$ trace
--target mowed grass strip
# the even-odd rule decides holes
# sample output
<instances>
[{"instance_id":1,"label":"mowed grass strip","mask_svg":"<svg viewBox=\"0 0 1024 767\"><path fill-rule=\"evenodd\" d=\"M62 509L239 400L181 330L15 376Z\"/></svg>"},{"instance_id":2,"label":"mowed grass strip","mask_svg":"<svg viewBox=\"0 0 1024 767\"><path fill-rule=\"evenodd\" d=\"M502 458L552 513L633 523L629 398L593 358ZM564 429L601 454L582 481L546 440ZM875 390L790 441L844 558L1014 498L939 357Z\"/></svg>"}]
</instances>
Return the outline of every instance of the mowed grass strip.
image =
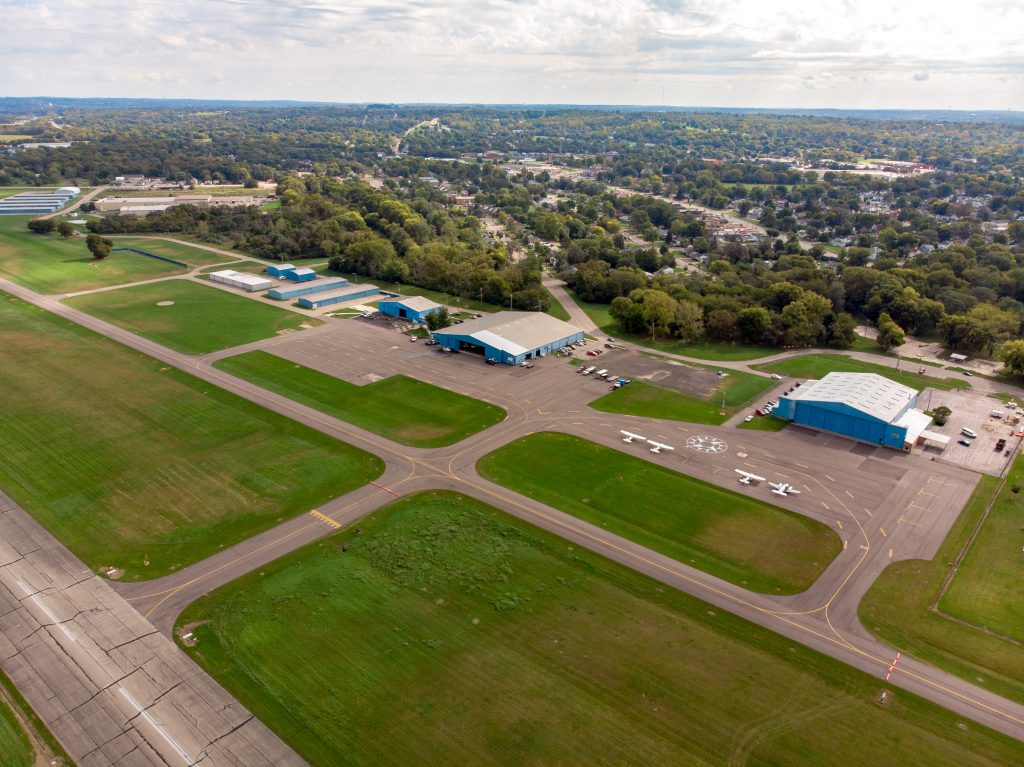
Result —
<instances>
[{"instance_id":1,"label":"mowed grass strip","mask_svg":"<svg viewBox=\"0 0 1024 767\"><path fill-rule=\"evenodd\" d=\"M215 367L325 413L406 445L421 447L438 447L452 444L503 420L507 414L501 408L409 377L396 375L361 387L262 351L254 351L217 361Z\"/></svg>"},{"instance_id":2,"label":"mowed grass strip","mask_svg":"<svg viewBox=\"0 0 1024 767\"><path fill-rule=\"evenodd\" d=\"M298 329L303 325L320 325L321 321L219 289L188 280L170 280L77 296L66 300L69 305L178 351L188 354L202 354L271 337L281 331ZM174 303L163 306L157 304L167 301Z\"/></svg>"},{"instance_id":3,"label":"mowed grass strip","mask_svg":"<svg viewBox=\"0 0 1024 767\"><path fill-rule=\"evenodd\" d=\"M380 475L384 467L379 459L176 370L46 312L0 293L0 388L8 394L0 421L0 487L91 567L124 567L128 580L155 577L208 556L259 531L353 489Z\"/></svg>"},{"instance_id":4,"label":"mowed grass strip","mask_svg":"<svg viewBox=\"0 0 1024 767\"><path fill-rule=\"evenodd\" d=\"M519 439L483 457L477 465L481 474L491 480L722 579L759 592L795 593L808 588L840 550L841 541L830 529L820 523L772 505L709 484L621 452L569 435L546 431Z\"/></svg>"},{"instance_id":5,"label":"mowed grass strip","mask_svg":"<svg viewBox=\"0 0 1024 767\"><path fill-rule=\"evenodd\" d=\"M184 273L186 270L173 264L126 251L116 251L101 262L94 261L86 247L84 238L64 238L57 234L37 235L27 230L27 223L33 216L0 216L0 276L43 294L60 294L94 289ZM232 260L200 249L159 241L134 238L116 238L114 247L134 247L182 261L192 267Z\"/></svg>"},{"instance_id":6,"label":"mowed grass strip","mask_svg":"<svg viewBox=\"0 0 1024 767\"><path fill-rule=\"evenodd\" d=\"M199 640L188 652L315 767L340 765L669 765L724 764L861 766L867 764L967 767L1023 763L1024 745L971 724L961 728L956 715L772 633L465 497L436 491L405 498L325 540L291 554L189 606L181 620ZM884 689L892 694L884 708L874 701Z\"/></svg>"},{"instance_id":7,"label":"mowed grass strip","mask_svg":"<svg viewBox=\"0 0 1024 767\"><path fill-rule=\"evenodd\" d=\"M0 764L4 767L32 767L35 761L34 750L22 725L13 712L4 701L0 698Z\"/></svg>"},{"instance_id":8,"label":"mowed grass strip","mask_svg":"<svg viewBox=\"0 0 1024 767\"><path fill-rule=\"evenodd\" d=\"M968 540L999 483L996 477L981 477L978 486L933 560L908 560L890 565L874 583L861 603L859 613L863 625L878 636L901 650L1011 699L1024 703L1024 646L983 628L978 615L971 610L965 612L976 624L931 609L951 565ZM989 585L988 568L983 558L975 558L972 549L970 566L963 562L954 580L955 585L963 576L967 588L972 591L979 585L983 593L984 610L991 610L991 598L1006 585L1005 576L997 574ZM1016 555L1020 556L1020 522L1000 545L1016 548ZM997 516L995 529L1006 530L997 508L992 509L981 535L988 535L993 515ZM1019 589L1015 583L1000 599L1014 610ZM996 572L1002 571L1006 558L996 551ZM943 598L939 610L949 610Z\"/></svg>"},{"instance_id":9,"label":"mowed grass strip","mask_svg":"<svg viewBox=\"0 0 1024 767\"><path fill-rule=\"evenodd\" d=\"M769 378L739 371L729 371L729 375L721 379L714 392L707 398L696 397L672 389L641 381L635 381L590 403L591 408L603 412L658 418L694 423L718 425L727 420L741 406L771 387L775 382Z\"/></svg>"},{"instance_id":10,"label":"mowed grass strip","mask_svg":"<svg viewBox=\"0 0 1024 767\"><path fill-rule=\"evenodd\" d=\"M831 372L843 372L874 373L919 391L929 386L936 389L949 390L956 388L971 389L970 383L954 378L938 378L913 372L905 372L907 368L914 370L921 366L916 361L910 360L904 362L904 370L898 371L893 368L860 360L846 355L822 353L798 356L763 365L755 366L759 369L801 379L819 379Z\"/></svg>"},{"instance_id":11,"label":"mowed grass strip","mask_svg":"<svg viewBox=\"0 0 1024 767\"><path fill-rule=\"evenodd\" d=\"M939 607L942 611L973 624L996 632L1024 645L1024 602L1021 598L1021 584L1024 577L1024 470L1024 460L1018 455L977 537L972 543ZM1020 659L1024 665L1024 649Z\"/></svg>"}]
</instances>

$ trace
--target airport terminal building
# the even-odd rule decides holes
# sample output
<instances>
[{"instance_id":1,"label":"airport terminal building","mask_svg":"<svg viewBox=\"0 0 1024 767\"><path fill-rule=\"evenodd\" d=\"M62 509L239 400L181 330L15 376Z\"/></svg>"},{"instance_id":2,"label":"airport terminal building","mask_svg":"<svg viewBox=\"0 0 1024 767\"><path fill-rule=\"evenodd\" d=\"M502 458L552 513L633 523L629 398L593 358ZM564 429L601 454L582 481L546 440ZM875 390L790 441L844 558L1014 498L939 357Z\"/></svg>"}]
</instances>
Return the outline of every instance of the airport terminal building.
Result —
<instances>
[{"instance_id":1,"label":"airport terminal building","mask_svg":"<svg viewBox=\"0 0 1024 767\"><path fill-rule=\"evenodd\" d=\"M503 311L434 332L433 337L440 346L456 351L465 351L482 353L486 359L513 365L520 364L529 359L555 352L562 347L583 340L583 331L550 315L538 312Z\"/></svg>"},{"instance_id":2,"label":"airport terminal building","mask_svg":"<svg viewBox=\"0 0 1024 767\"><path fill-rule=\"evenodd\" d=\"M779 404L772 415L812 429L834 433L867 443L909 452L913 447L926 443L944 447L948 442L948 436L927 431L932 418L915 407L919 392L877 374L865 373L831 373L816 381L809 381L779 398Z\"/></svg>"}]
</instances>

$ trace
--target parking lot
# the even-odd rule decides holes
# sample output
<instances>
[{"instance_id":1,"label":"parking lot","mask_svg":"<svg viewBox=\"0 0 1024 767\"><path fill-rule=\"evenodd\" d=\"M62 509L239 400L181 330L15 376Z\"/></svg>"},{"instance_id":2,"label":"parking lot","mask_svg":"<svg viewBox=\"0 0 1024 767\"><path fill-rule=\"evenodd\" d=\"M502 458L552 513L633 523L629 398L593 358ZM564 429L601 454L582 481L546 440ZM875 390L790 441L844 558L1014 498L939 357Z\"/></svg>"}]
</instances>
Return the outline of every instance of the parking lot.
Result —
<instances>
[{"instance_id":1,"label":"parking lot","mask_svg":"<svg viewBox=\"0 0 1024 767\"><path fill-rule=\"evenodd\" d=\"M618 377L622 377L635 381L643 381L697 397L709 397L719 382L719 377L715 371L691 366L669 360L659 359L628 349L617 348L612 350L604 349L602 354L596 357L586 356L586 350L602 348L600 344L590 343L582 350L578 350L574 354L583 364L596 366L597 370L606 369Z\"/></svg>"},{"instance_id":2,"label":"parking lot","mask_svg":"<svg viewBox=\"0 0 1024 767\"><path fill-rule=\"evenodd\" d=\"M967 390L945 392L928 388L919 395L918 406L922 409L931 409L944 405L953 411L945 426L932 425L929 430L949 436L951 441L944 451L939 452L929 448L927 454L936 455L936 460L968 468L985 474L998 475L1012 458L1022 439L1015 436L1022 420L1001 401L980 393ZM960 434L963 427L973 430L978 436L974 438L967 438ZM1005 450L995 451L996 443L999 438L1006 438ZM1002 411L1006 417L998 420L990 415L994 411ZM957 443L961 438L970 443L970 448ZM1012 450L1010 457L1004 454L1006 449Z\"/></svg>"}]
</instances>

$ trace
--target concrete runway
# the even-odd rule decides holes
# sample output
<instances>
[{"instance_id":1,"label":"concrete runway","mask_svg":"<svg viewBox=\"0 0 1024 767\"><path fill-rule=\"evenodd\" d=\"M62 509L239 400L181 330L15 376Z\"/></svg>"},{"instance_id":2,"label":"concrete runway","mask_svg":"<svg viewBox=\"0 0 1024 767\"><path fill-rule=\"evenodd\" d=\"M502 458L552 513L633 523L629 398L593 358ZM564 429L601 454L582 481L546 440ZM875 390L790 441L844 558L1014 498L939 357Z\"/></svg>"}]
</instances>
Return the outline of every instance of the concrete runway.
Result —
<instances>
[{"instance_id":1,"label":"concrete runway","mask_svg":"<svg viewBox=\"0 0 1024 767\"><path fill-rule=\"evenodd\" d=\"M599 413L585 405L608 390L606 384L581 377L563 360L549 357L530 370L485 365L474 354L441 355L373 323L346 320L199 358L182 355L0 279L0 288L280 413L380 456L388 466L381 480L160 580L111 586L167 635L181 610L194 599L294 549L326 535L405 494L430 488L460 491L878 677L884 678L897 652L874 638L859 624L856 607L869 586L892 560L933 556L978 480L976 474L917 455L907 455L793 427L777 434ZM515 438L546 429L572 433L739 492L756 496L826 523L842 538L844 549L809 590L789 598L757 594L725 582L480 478L474 469L477 459ZM215 359L256 347L355 382L400 372L506 407L510 415L503 422L450 447L430 450L404 447L211 368ZM890 682L1008 735L1024 740L1024 707L909 657L902 658ZM739 486L734 468L801 486L801 496L777 497L764 486ZM675 446L675 452L654 455L639 445L623 445L618 430L632 430ZM694 437L697 449L715 438L727 446L716 454L686 447Z\"/></svg>"},{"instance_id":2,"label":"concrete runway","mask_svg":"<svg viewBox=\"0 0 1024 767\"><path fill-rule=\"evenodd\" d=\"M80 767L147 765L304 765L290 749L117 594L5 495L0 494L0 665Z\"/></svg>"}]
</instances>

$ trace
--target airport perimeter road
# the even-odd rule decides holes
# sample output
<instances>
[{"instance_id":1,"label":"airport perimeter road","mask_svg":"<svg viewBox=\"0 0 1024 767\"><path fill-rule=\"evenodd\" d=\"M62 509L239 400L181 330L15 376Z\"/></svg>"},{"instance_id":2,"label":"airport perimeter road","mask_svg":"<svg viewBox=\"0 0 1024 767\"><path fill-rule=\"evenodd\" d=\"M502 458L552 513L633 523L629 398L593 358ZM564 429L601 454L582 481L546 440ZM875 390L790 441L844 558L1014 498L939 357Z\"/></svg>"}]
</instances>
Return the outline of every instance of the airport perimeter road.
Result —
<instances>
[{"instance_id":1,"label":"airport perimeter road","mask_svg":"<svg viewBox=\"0 0 1024 767\"><path fill-rule=\"evenodd\" d=\"M134 766L238 765L276 767L305 763L291 750L122 599L7 497L0 493L0 665L79 767Z\"/></svg>"},{"instance_id":2,"label":"airport perimeter road","mask_svg":"<svg viewBox=\"0 0 1024 767\"><path fill-rule=\"evenodd\" d=\"M508 407L510 418L453 446L431 450L406 448L211 368L212 359L184 356L1 279L0 288L248 399L382 457L388 469L376 487L361 489L299 520L293 520L157 583L113 586L127 592L145 614L167 632L182 608L197 596L342 525L350 524L401 494L430 489L449 489L469 494L540 527L883 679L897 652L864 632L855 615L860 597L884 566L895 559L933 555L977 480L977 475L914 455L904 455L798 429L772 434L600 413L586 407L598 392L580 381L563 361L548 357L531 370L487 366L471 355L435 355L420 344L398 343L394 331L358 320L340 321L294 335L270 339L257 347L349 380L367 380L366 374L388 375L415 367L416 377ZM832 526L846 546L808 592L784 598L748 592L483 479L474 470L478 458L516 438L547 428L572 433L722 486L766 498ZM911 658L903 658L890 682L1008 735L1024 740L1024 707ZM766 496L767 487L738 487L734 467L803 486L800 496ZM622 445L619 429L635 430L676 446L676 452L653 455L642 447ZM715 438L726 446L715 452L702 447Z\"/></svg>"}]
</instances>

